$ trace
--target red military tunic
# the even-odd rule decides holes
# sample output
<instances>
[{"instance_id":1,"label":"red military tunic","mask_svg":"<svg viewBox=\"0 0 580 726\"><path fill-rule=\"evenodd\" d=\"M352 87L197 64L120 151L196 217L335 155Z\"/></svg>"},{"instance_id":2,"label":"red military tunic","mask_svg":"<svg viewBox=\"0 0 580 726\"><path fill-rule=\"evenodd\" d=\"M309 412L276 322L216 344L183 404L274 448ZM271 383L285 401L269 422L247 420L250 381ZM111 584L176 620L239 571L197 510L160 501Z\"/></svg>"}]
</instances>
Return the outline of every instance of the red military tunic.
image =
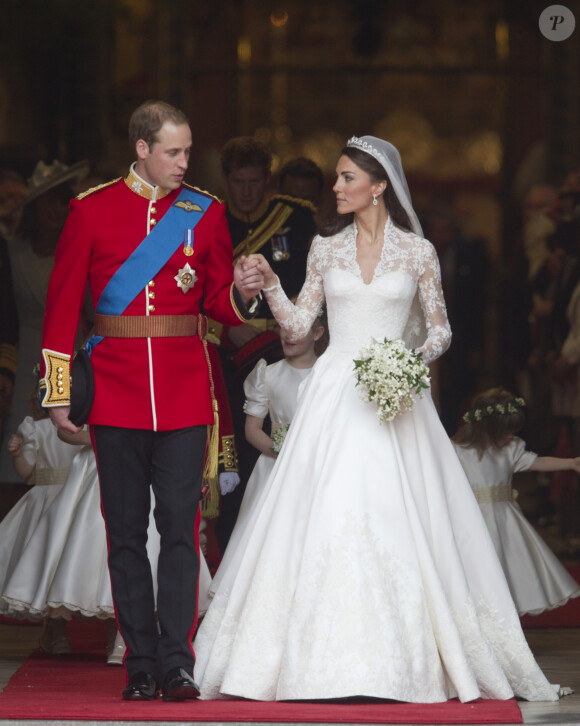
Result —
<instances>
[{"instance_id":1,"label":"red military tunic","mask_svg":"<svg viewBox=\"0 0 580 726\"><path fill-rule=\"evenodd\" d=\"M112 276L169 209L181 190L166 192L158 187L152 188L131 171L128 177L97 188L71 202L71 209L57 248L54 268L48 291L43 336L43 376L48 362L49 375L44 405L68 405L70 401L69 377L75 334L88 280L94 306ZM95 379L95 399L88 423L162 431L214 422L208 363L203 344L198 336L188 337L118 338L106 337L94 349L91 356ZM126 307L123 316L198 315L202 301L205 312L223 324L236 325L251 319L234 303L232 247L222 203L213 198L209 207L194 229L193 255L184 254L184 241L176 240L176 250L152 280L145 282L142 292ZM197 281L185 293L175 279L187 262L194 271ZM57 380L57 368L62 369Z\"/></svg>"}]
</instances>

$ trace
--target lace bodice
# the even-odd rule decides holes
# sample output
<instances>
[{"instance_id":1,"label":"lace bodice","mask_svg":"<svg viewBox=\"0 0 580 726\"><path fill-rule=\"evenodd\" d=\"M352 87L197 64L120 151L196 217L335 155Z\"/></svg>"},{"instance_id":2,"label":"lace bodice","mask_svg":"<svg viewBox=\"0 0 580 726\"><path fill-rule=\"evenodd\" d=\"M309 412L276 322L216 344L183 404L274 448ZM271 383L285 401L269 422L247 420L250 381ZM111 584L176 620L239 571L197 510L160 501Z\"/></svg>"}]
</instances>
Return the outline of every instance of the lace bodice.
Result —
<instances>
[{"instance_id":1,"label":"lace bodice","mask_svg":"<svg viewBox=\"0 0 580 726\"><path fill-rule=\"evenodd\" d=\"M371 282L365 284L356 256L356 227L353 223L332 237L314 237L308 258L306 280L295 304L290 302L279 283L264 290L271 310L282 329L299 338L307 334L326 298L331 347L355 354L373 339L402 338L411 346L411 333L417 333L421 319L415 319L416 298L419 302L427 333L416 347L428 364L443 354L450 344L451 334L442 291L439 262L433 245L415 234L398 229L389 219L385 227L383 249Z\"/></svg>"}]
</instances>

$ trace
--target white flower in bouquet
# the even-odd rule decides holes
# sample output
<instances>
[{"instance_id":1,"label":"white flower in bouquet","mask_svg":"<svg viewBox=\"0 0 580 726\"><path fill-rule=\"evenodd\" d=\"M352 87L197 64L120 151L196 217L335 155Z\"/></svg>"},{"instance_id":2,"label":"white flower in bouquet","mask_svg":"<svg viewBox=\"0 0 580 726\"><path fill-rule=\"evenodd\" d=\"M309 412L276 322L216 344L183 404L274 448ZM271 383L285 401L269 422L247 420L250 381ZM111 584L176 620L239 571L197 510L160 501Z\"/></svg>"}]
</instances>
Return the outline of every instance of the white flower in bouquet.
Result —
<instances>
[{"instance_id":1,"label":"white flower in bouquet","mask_svg":"<svg viewBox=\"0 0 580 726\"><path fill-rule=\"evenodd\" d=\"M422 360L421 354L407 348L402 340L398 339L389 340L385 338L384 342L374 342L361 350L358 358L354 360L357 383L363 389L362 398L368 402L375 401L378 407L377 414L380 423L393 420L400 412L411 409L414 403L414 394L423 397L423 390L429 387L430 380L429 369Z\"/></svg>"},{"instance_id":2,"label":"white flower in bouquet","mask_svg":"<svg viewBox=\"0 0 580 726\"><path fill-rule=\"evenodd\" d=\"M277 425L272 432L271 437L274 443L273 444L272 449L277 455L280 451L283 443L289 428L289 424L282 423Z\"/></svg>"}]
</instances>

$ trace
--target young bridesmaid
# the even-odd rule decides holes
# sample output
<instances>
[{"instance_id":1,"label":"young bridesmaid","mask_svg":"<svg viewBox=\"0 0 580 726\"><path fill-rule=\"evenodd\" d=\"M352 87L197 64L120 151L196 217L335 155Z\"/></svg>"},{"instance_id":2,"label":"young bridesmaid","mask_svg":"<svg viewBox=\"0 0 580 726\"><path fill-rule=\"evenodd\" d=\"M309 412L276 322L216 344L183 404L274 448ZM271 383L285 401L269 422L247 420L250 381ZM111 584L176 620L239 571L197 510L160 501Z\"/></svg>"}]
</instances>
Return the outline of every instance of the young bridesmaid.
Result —
<instances>
[{"instance_id":1,"label":"young bridesmaid","mask_svg":"<svg viewBox=\"0 0 580 726\"><path fill-rule=\"evenodd\" d=\"M309 375L316 360L325 350L328 340L325 318L321 315L317 318L308 334L297 341L292 341L288 333L280 334L284 358L270 365L262 358L244 381L245 402L244 409L246 414L245 427L246 439L261 453L247 483L240 509L228 546L213 580L210 590L210 596L215 591L227 569L239 553L241 539L249 518L274 466L286 432L294 415L301 383ZM272 433L264 431L264 421L269 415Z\"/></svg>"},{"instance_id":2,"label":"young bridesmaid","mask_svg":"<svg viewBox=\"0 0 580 726\"><path fill-rule=\"evenodd\" d=\"M16 474L31 487L6 515L0 524L0 596L2 595L31 539L35 535L40 521L63 487L76 451L58 438L56 430L44 409L39 406L34 390L29 397L30 416L26 416L19 426L16 433L10 435L7 446ZM64 621L60 619L52 619L47 623L41 639L41 645L45 650L56 654L70 652L70 647ZM32 567L24 573L27 592L34 590L42 573L38 567ZM0 603L0 613L9 614L14 617L31 617L17 602L7 611L5 603Z\"/></svg>"},{"instance_id":3,"label":"young bridesmaid","mask_svg":"<svg viewBox=\"0 0 580 726\"><path fill-rule=\"evenodd\" d=\"M501 388L492 388L476 396L472 409L464 415L464 422L452 439L459 458L475 494L505 573L508 584L519 614L537 614L564 604L571 598L580 596L580 586L569 574L525 517L515 499L517 493L512 487L512 474L526 470L549 472L568 470L580 471L580 457L566 459L554 457L541 457L527 450L524 441L516 435L525 424L524 400Z\"/></svg>"}]
</instances>

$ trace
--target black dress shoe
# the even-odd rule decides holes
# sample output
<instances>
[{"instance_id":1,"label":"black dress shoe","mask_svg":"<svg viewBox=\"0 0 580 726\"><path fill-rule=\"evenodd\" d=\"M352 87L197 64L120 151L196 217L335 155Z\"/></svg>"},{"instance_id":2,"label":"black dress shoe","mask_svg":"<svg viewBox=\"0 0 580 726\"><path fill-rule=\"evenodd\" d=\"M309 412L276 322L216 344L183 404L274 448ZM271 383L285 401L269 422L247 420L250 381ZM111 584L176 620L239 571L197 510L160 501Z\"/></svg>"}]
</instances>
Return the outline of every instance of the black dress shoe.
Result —
<instances>
[{"instance_id":1,"label":"black dress shoe","mask_svg":"<svg viewBox=\"0 0 580 726\"><path fill-rule=\"evenodd\" d=\"M170 670L166 675L163 683L162 692L163 701L179 701L198 698L200 694L199 688L193 679L185 669L180 667L177 667Z\"/></svg>"},{"instance_id":2,"label":"black dress shoe","mask_svg":"<svg viewBox=\"0 0 580 726\"><path fill-rule=\"evenodd\" d=\"M127 687L122 691L122 698L125 700L154 700L158 695L158 691L157 684L154 677L144 672L140 672L130 677Z\"/></svg>"}]
</instances>

